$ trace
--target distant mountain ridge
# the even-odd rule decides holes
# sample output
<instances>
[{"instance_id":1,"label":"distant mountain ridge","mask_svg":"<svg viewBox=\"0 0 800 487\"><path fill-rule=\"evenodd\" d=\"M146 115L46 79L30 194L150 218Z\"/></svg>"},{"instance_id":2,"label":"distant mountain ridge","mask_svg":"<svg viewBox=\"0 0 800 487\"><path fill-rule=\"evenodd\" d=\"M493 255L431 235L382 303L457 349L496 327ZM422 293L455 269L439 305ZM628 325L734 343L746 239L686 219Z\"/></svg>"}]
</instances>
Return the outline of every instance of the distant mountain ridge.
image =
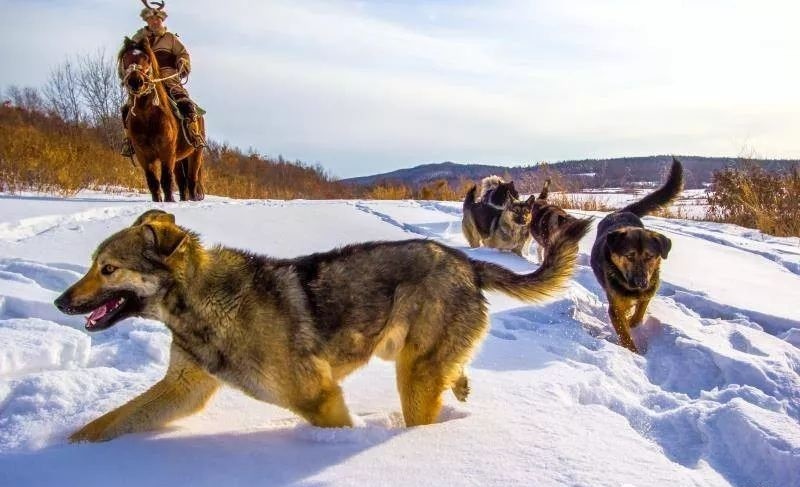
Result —
<instances>
[{"instance_id":1,"label":"distant mountain ridge","mask_svg":"<svg viewBox=\"0 0 800 487\"><path fill-rule=\"evenodd\" d=\"M384 181L403 184L416 189L430 182L444 179L455 187L462 179L477 180L492 174L505 175L514 180L518 180L527 175L535 175L545 167L549 170L557 171L569 179L585 187L597 188L626 186L635 183L647 183L656 184L662 180L664 170L673 158L670 154L653 156L604 159L590 159L558 162L545 165L507 167L503 166L476 164L460 164L452 162L425 164L413 167L375 175L345 179L341 182L370 186ZM711 181L713 172L721 169L742 167L745 163L741 158L724 157L676 156L684 165L686 177L686 188L700 188ZM747 160L759 165L771 172L784 172L800 165L800 160L778 159Z\"/></svg>"}]
</instances>

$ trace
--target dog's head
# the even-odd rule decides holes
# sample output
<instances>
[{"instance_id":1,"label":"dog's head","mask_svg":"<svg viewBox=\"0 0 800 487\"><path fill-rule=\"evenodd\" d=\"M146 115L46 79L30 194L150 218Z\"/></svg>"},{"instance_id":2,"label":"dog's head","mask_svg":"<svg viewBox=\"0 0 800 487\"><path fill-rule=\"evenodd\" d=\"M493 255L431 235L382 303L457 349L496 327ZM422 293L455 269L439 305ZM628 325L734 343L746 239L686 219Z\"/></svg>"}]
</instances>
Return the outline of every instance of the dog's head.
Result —
<instances>
[{"instance_id":1,"label":"dog's head","mask_svg":"<svg viewBox=\"0 0 800 487\"><path fill-rule=\"evenodd\" d=\"M515 224L528 226L531 223L533 206L536 198L532 196L525 201L514 201L510 203L507 209L512 215L512 219Z\"/></svg>"},{"instance_id":2,"label":"dog's head","mask_svg":"<svg viewBox=\"0 0 800 487\"><path fill-rule=\"evenodd\" d=\"M671 249L671 243L670 239L659 233L641 228L631 227L624 227L608 234L606 238L606 244L608 248L611 260L624 278L625 282L630 289L641 290L649 288L652 280L659 268L662 259L666 259Z\"/></svg>"},{"instance_id":3,"label":"dog's head","mask_svg":"<svg viewBox=\"0 0 800 487\"><path fill-rule=\"evenodd\" d=\"M173 278L176 267L180 265L186 243L196 238L189 232L177 226L173 215L159 210L151 210L139 216L132 226L116 233L100 244L94 254L92 264L86 275L55 300L56 308L67 314L80 314L89 313L85 326L88 331L99 331L110 327L128 317L137 316L158 318L158 304Z\"/></svg>"}]
</instances>

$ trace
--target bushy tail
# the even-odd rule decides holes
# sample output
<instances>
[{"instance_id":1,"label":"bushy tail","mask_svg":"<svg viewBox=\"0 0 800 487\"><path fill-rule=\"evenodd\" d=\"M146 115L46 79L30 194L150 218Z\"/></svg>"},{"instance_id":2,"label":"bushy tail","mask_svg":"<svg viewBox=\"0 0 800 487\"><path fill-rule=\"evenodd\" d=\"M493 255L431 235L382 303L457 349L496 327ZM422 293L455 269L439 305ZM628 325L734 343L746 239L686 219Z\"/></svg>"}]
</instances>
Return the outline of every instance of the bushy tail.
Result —
<instances>
[{"instance_id":1,"label":"bushy tail","mask_svg":"<svg viewBox=\"0 0 800 487\"><path fill-rule=\"evenodd\" d=\"M474 184L466 195L463 204L462 208L465 212L471 209L475 202L475 195L477 188Z\"/></svg>"},{"instance_id":2,"label":"bushy tail","mask_svg":"<svg viewBox=\"0 0 800 487\"><path fill-rule=\"evenodd\" d=\"M683 188L683 171L682 164L674 157L667 181L657 190L649 194L642 199L623 208L619 212L630 212L640 217L647 215L667 205L676 198Z\"/></svg>"},{"instance_id":3,"label":"bushy tail","mask_svg":"<svg viewBox=\"0 0 800 487\"><path fill-rule=\"evenodd\" d=\"M481 188L479 196L479 199L483 200L486 195L490 192L497 188L501 184L505 182L501 177L494 175L486 177L481 180Z\"/></svg>"},{"instance_id":4,"label":"bushy tail","mask_svg":"<svg viewBox=\"0 0 800 487\"><path fill-rule=\"evenodd\" d=\"M472 265L480 280L480 288L490 290L497 290L525 301L539 301L555 296L565 288L574 271L577 261L578 243L588 230L591 220L587 219L577 219L564 226L558 234L554 242L548 249L542 264L536 271L528 274L518 274L499 265L487 262L472 260Z\"/></svg>"},{"instance_id":5,"label":"bushy tail","mask_svg":"<svg viewBox=\"0 0 800 487\"><path fill-rule=\"evenodd\" d=\"M547 179L544 184L542 190L537 199L540 200L546 200L549 194L549 188L551 181L550 179Z\"/></svg>"}]
</instances>

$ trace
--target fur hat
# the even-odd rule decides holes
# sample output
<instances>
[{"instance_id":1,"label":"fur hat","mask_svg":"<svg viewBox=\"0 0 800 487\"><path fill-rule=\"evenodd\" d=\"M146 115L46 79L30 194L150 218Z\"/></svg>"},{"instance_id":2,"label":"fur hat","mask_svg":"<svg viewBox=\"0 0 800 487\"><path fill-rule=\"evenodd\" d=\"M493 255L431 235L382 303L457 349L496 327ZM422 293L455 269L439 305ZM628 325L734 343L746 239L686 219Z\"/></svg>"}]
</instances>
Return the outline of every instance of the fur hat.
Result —
<instances>
[{"instance_id":1,"label":"fur hat","mask_svg":"<svg viewBox=\"0 0 800 487\"><path fill-rule=\"evenodd\" d=\"M143 8L140 14L141 18L146 21L149 18L153 16L157 16L163 20L167 19L167 15L166 11L152 8Z\"/></svg>"}]
</instances>

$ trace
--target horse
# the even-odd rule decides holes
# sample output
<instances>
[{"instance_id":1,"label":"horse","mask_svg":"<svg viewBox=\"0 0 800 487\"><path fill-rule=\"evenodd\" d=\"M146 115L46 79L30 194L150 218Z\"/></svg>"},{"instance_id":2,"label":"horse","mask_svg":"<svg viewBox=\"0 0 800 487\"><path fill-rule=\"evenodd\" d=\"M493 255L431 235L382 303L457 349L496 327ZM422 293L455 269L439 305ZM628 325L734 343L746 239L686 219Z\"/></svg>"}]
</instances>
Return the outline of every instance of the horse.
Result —
<instances>
[{"instance_id":1,"label":"horse","mask_svg":"<svg viewBox=\"0 0 800 487\"><path fill-rule=\"evenodd\" d=\"M137 160L144 170L147 183L154 202L166 201L173 202L173 174L177 182L181 201L190 200L199 201L204 198L202 148L196 148L187 142L181 131L181 122L173 113L167 93L162 83L166 78L161 78L158 63L147 38L137 42L126 37L118 56L118 65L123 85L129 95L130 107L127 111L123 108L126 134L130 138ZM199 130L205 136L204 119L198 117ZM160 180L157 175L160 164Z\"/></svg>"}]
</instances>

